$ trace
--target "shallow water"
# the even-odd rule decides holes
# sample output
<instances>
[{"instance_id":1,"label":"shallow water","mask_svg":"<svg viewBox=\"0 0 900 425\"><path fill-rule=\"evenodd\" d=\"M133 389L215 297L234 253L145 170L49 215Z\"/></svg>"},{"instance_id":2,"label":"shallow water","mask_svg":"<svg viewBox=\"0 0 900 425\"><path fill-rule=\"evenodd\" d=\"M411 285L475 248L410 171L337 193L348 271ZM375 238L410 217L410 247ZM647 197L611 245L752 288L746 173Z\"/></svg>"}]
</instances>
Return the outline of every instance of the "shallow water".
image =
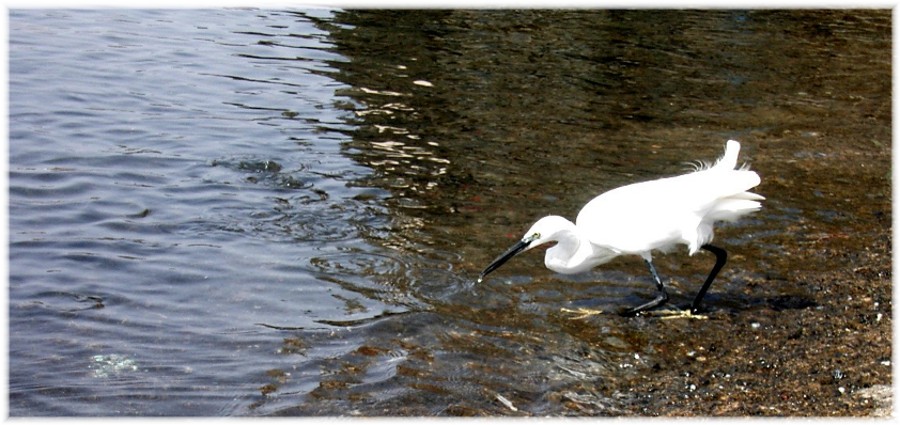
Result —
<instances>
[{"instance_id":1,"label":"shallow water","mask_svg":"<svg viewBox=\"0 0 900 425\"><path fill-rule=\"evenodd\" d=\"M890 227L890 11L379 11L226 9L220 10L15 10L10 12L10 288L10 415L573 415L574 385L589 381L609 388L653 366L661 354L645 339L654 319L605 315L590 321L574 320L562 310L583 307L614 311L654 295L642 261L625 257L584 275L558 276L544 269L539 253L523 255L475 286L477 273L543 214L574 216L582 204L600 192L630 182L683 172L691 161L716 159L728 137L743 142L742 158L761 174L765 208L753 217L719 227L716 241L733 254L705 301L711 311L730 314L782 299L801 309L813 289L792 279L794 270L846 267L832 257L796 258L791 252L810 243L845 252L861 250ZM710 266L709 255L687 256L680 250L656 258L675 305L686 306ZM631 396L591 398L596 414L620 415ZM725 324L709 321L710 332L729 332Z\"/></svg>"}]
</instances>

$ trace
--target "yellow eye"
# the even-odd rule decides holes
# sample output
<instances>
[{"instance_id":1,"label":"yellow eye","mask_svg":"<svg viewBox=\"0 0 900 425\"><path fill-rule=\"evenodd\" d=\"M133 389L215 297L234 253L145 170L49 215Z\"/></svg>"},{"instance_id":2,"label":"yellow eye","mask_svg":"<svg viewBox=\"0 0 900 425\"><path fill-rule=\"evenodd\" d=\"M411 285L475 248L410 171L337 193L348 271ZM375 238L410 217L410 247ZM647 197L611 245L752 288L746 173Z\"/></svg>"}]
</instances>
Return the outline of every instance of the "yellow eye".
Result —
<instances>
[{"instance_id":1,"label":"yellow eye","mask_svg":"<svg viewBox=\"0 0 900 425\"><path fill-rule=\"evenodd\" d=\"M533 240L534 239L538 239L540 238L540 234L541 233L537 232L532 235Z\"/></svg>"}]
</instances>

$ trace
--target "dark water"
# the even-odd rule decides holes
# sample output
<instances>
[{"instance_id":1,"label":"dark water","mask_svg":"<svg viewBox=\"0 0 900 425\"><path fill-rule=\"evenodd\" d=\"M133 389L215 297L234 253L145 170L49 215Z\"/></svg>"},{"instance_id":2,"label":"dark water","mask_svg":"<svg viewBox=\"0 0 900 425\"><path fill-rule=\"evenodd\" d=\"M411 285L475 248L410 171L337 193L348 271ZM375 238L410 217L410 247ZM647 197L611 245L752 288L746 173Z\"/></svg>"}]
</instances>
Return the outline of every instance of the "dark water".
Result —
<instances>
[{"instance_id":1,"label":"dark water","mask_svg":"<svg viewBox=\"0 0 900 425\"><path fill-rule=\"evenodd\" d=\"M581 205L600 192L628 182L684 172L690 160L717 158L729 137L743 142L742 156L764 179L757 191L767 197L763 212L719 229L716 240L733 254L706 301L713 311L739 312L774 296L806 297L809 290L788 278L793 270L844 267L836 261L792 257L792 247L826 240L858 249L890 227L890 11L378 11L225 9L221 10L14 10L10 12L9 271L9 406L11 415L362 415L567 414L573 386L588 380L611 387L653 365L658 354L641 335L647 325L612 315L588 322L573 320L561 309L587 307L609 310L647 300L653 290L641 261L626 257L582 276L557 276L544 269L539 253L519 257L479 286L473 282L479 271L543 214L555 213L574 218ZM680 250L657 258L677 306L689 302L712 259ZM623 392L593 402L614 416L631 395Z\"/></svg>"}]
</instances>

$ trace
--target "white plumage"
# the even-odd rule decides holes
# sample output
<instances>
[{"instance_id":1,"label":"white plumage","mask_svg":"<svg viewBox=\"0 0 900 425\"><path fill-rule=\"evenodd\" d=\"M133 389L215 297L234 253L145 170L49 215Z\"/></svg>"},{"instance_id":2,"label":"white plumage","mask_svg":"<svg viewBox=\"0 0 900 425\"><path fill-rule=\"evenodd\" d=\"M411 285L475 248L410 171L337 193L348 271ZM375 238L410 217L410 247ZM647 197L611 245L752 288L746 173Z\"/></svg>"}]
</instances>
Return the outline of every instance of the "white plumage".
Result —
<instances>
[{"instance_id":1,"label":"white plumage","mask_svg":"<svg viewBox=\"0 0 900 425\"><path fill-rule=\"evenodd\" d=\"M517 254L548 242L559 242L546 251L545 266L553 271L566 274L583 272L625 254L640 255L647 262L664 300L646 308L660 304L668 298L651 262L651 250L666 251L679 244L687 245L690 256L703 248L717 254L717 263L695 303L695 310L712 279L725 260L725 251L709 245L714 235L713 228L716 221L732 221L760 209L763 197L748 191L760 183L759 175L747 167L736 167L741 144L729 139L723 156L712 166L700 164L695 171L682 175L627 185L606 192L593 199L582 208L574 223L560 216L547 216L536 222L527 232L521 241L486 268L481 277L489 273Z\"/></svg>"}]
</instances>

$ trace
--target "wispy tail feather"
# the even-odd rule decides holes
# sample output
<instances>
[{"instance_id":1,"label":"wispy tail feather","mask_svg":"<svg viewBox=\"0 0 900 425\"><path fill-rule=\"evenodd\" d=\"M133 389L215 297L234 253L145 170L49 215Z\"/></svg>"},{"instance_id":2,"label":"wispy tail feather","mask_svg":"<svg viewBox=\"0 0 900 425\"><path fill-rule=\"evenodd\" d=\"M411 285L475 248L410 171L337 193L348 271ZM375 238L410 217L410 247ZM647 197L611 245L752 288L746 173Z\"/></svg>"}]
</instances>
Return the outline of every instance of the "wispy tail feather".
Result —
<instances>
[{"instance_id":1,"label":"wispy tail feather","mask_svg":"<svg viewBox=\"0 0 900 425\"><path fill-rule=\"evenodd\" d=\"M765 197L748 191L760 184L761 180L757 173L744 166L739 169L735 169L740 149L739 141L729 140L726 144L725 153L709 171L713 172L704 177L708 185L705 193L713 194L714 199L702 209L706 211L704 220L711 222L722 220L730 221L735 220L743 215L757 211L761 208L761 202Z\"/></svg>"},{"instance_id":2,"label":"wispy tail feather","mask_svg":"<svg viewBox=\"0 0 900 425\"><path fill-rule=\"evenodd\" d=\"M715 164L711 169L719 171L727 171L734 170L737 165L737 161L740 150L740 143L734 140L728 140L726 143L725 153Z\"/></svg>"},{"instance_id":3,"label":"wispy tail feather","mask_svg":"<svg viewBox=\"0 0 900 425\"><path fill-rule=\"evenodd\" d=\"M728 221L736 220L744 215L757 211L761 208L761 203L757 201L744 199L730 198L718 201L705 217L705 221L712 222L721 220Z\"/></svg>"}]
</instances>

